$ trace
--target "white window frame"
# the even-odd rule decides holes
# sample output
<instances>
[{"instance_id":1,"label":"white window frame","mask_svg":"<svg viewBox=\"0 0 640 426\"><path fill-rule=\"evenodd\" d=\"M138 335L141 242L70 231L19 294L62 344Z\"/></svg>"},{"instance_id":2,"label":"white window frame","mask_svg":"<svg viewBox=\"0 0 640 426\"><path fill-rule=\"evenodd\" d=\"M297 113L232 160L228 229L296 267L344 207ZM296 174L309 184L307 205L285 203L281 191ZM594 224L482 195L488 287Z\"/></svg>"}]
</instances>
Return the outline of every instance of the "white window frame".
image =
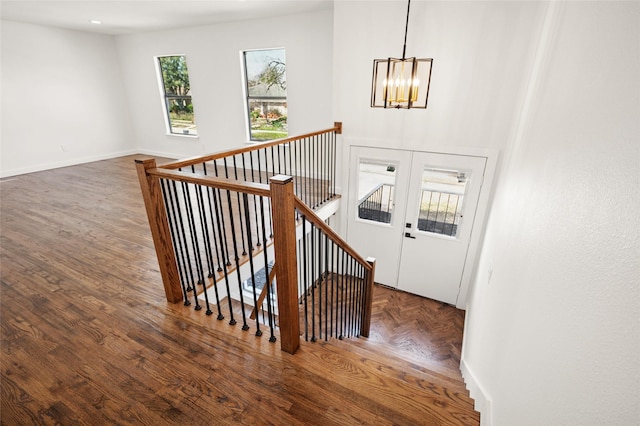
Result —
<instances>
[{"instance_id":1,"label":"white window frame","mask_svg":"<svg viewBox=\"0 0 640 426\"><path fill-rule=\"evenodd\" d=\"M250 97L249 95L247 70L245 56L247 52L267 51L276 50L283 50L285 53L285 69L286 67L286 47L271 47L269 48L247 49L241 50L239 54L242 73L242 81L244 101L245 125L247 141L252 144L263 142L266 140L256 139L252 139L250 109L249 105L251 100L264 99L283 100L287 105L287 122L288 120L288 95L284 97ZM287 131L287 137L288 135L288 129Z\"/></svg>"},{"instance_id":2,"label":"white window frame","mask_svg":"<svg viewBox=\"0 0 640 426\"><path fill-rule=\"evenodd\" d=\"M160 59L166 57L184 57L186 63L187 55L183 54L167 54L163 55L154 56L154 60L157 76L157 80L159 89L161 106L163 113L166 134L169 136L175 136L195 139L199 137L196 125L195 129L195 133L190 132L186 133L182 133L174 132L173 129L170 117L170 113L167 101L169 97L165 90L164 81ZM193 98L191 94L187 96L180 96L183 97L188 97L193 105ZM189 77L188 68L187 68L187 74ZM194 108L194 118L195 116L195 106ZM195 123L195 117L194 119L194 125Z\"/></svg>"}]
</instances>

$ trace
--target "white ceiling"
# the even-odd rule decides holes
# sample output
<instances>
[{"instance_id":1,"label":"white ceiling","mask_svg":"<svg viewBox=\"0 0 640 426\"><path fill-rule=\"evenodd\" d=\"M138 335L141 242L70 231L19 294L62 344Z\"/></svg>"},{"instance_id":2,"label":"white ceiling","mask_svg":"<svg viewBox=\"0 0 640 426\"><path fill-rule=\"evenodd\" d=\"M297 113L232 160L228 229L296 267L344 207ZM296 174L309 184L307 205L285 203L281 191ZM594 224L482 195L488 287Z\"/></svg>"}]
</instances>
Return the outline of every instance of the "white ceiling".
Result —
<instances>
[{"instance_id":1,"label":"white ceiling","mask_svg":"<svg viewBox=\"0 0 640 426\"><path fill-rule=\"evenodd\" d=\"M117 35L147 32L224 22L254 19L312 11L331 8L333 2L329 0L136 0L71 0L67 1L51 0L0 0L0 17L5 20L30 23L104 34ZM91 24L91 20L101 20L101 25Z\"/></svg>"}]
</instances>

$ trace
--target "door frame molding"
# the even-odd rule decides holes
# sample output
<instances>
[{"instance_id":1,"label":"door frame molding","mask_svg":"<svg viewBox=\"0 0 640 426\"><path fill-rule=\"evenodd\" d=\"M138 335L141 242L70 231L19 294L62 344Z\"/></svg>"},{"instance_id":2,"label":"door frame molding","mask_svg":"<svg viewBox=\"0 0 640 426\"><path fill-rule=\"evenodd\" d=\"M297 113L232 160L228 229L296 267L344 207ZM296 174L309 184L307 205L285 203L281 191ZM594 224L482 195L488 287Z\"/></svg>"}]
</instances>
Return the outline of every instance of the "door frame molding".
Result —
<instances>
[{"instance_id":1,"label":"door frame molding","mask_svg":"<svg viewBox=\"0 0 640 426\"><path fill-rule=\"evenodd\" d=\"M480 255L480 250L483 240L494 190L494 184L500 151L492 148L447 146L448 147L432 147L421 149L390 148L388 144L384 146L376 145L377 141L361 139L357 140L345 141L346 156L349 167L345 167L346 171L346 184L347 203L352 201L349 196L352 183L348 171L351 164L351 147L382 149L393 149L399 151L404 151L481 157L486 158L486 162L483 183L480 192L472 227L472 231L465 261L459 290L455 306L460 309L467 310L468 300L472 282L477 273L476 269ZM349 203L345 205L342 219L345 226L345 232L348 237L347 220Z\"/></svg>"}]
</instances>

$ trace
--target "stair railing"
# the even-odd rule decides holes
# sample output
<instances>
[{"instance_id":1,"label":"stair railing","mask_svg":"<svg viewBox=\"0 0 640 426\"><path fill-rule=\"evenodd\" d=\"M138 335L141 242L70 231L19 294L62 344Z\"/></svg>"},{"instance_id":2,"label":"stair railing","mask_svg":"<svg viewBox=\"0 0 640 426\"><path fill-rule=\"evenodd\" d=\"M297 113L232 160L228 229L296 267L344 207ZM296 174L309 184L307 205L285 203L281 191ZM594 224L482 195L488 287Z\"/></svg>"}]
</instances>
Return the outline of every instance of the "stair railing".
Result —
<instances>
[{"instance_id":1,"label":"stair railing","mask_svg":"<svg viewBox=\"0 0 640 426\"><path fill-rule=\"evenodd\" d=\"M309 206L314 209L331 200L336 194L336 173L337 135L342 134L342 122L336 122L332 128L292 137L254 144L242 148L161 164L160 168L187 171L212 175L240 181L267 184L270 177L281 174L294 177L294 193Z\"/></svg>"},{"instance_id":2,"label":"stair railing","mask_svg":"<svg viewBox=\"0 0 640 426\"><path fill-rule=\"evenodd\" d=\"M307 259L299 265L300 286L299 291L305 340L315 341L323 338L336 337L340 339L353 336L369 337L375 267L375 259L362 257L311 209L296 196L295 205L300 215L299 219L301 223L298 227L302 237L298 239L298 258Z\"/></svg>"},{"instance_id":3,"label":"stair railing","mask_svg":"<svg viewBox=\"0 0 640 426\"><path fill-rule=\"evenodd\" d=\"M231 326L240 321L245 332L255 325L257 337L267 325L271 341L275 341L275 330L278 325L282 350L292 353L299 347L301 325L308 340L310 323L312 340L317 335L334 336L368 335L374 266L360 257L314 213L310 205L317 208L335 196L335 136L342 129L339 123L332 129L208 156L174 162L160 166L151 158L135 160L167 299L171 303L182 302L212 315L216 309L219 321L228 316ZM302 253L306 247L310 252L325 249L325 260L316 264ZM266 317L262 307L262 320L256 310L265 305L257 300L259 291L266 302ZM319 323L308 319L307 312L314 318L316 310L323 307L324 313L318 311ZM325 298L324 304L314 297L315 288ZM327 316L331 311L337 317L330 323ZM304 321L299 321L301 308L305 311ZM278 172L298 173L292 178ZM308 156L309 161L298 158L299 154ZM329 311L329 283L332 305ZM263 278L260 284L260 268Z\"/></svg>"}]
</instances>

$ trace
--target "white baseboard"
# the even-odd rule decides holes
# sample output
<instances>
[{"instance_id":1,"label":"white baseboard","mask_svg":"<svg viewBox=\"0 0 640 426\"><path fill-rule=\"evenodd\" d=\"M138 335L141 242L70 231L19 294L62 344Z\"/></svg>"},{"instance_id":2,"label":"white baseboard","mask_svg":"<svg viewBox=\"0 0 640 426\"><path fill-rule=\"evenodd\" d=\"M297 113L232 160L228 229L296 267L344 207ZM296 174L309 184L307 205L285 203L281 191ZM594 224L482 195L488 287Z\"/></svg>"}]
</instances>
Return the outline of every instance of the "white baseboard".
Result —
<instances>
[{"instance_id":1,"label":"white baseboard","mask_svg":"<svg viewBox=\"0 0 640 426\"><path fill-rule=\"evenodd\" d=\"M469 390L470 396L476 402L474 407L480 414L481 426L493 426L492 415L492 406L491 401L488 397L482 386L477 379L466 363L462 358L460 366L463 378L467 388Z\"/></svg>"},{"instance_id":2,"label":"white baseboard","mask_svg":"<svg viewBox=\"0 0 640 426\"><path fill-rule=\"evenodd\" d=\"M189 156L181 155L177 155L174 153L170 153L152 150L141 149L137 149L136 154L138 154L145 155L153 157L159 157L171 159L181 159L191 157Z\"/></svg>"},{"instance_id":3,"label":"white baseboard","mask_svg":"<svg viewBox=\"0 0 640 426\"><path fill-rule=\"evenodd\" d=\"M115 158L130 155L137 154L139 150L129 150L125 151L122 151L106 154L76 158L52 163L47 163L6 170L0 170L0 178L2 178L48 170L92 162Z\"/></svg>"}]
</instances>

